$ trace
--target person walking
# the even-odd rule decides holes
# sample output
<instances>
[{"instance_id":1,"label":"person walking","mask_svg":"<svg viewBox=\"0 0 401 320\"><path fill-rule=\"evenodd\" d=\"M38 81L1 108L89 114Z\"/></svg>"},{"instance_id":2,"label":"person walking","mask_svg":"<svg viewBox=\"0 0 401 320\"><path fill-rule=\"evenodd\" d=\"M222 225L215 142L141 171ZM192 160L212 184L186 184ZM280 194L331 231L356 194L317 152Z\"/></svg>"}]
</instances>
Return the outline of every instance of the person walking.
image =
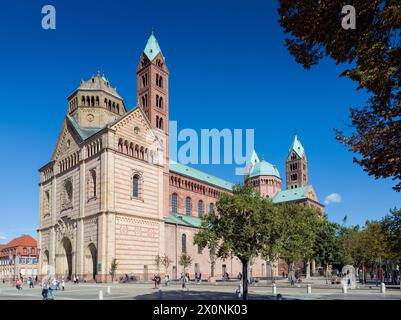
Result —
<instances>
[{"instance_id":1,"label":"person walking","mask_svg":"<svg viewBox=\"0 0 401 320\"><path fill-rule=\"evenodd\" d=\"M42 282L42 294L43 300L47 300L47 298L49 286L47 277L45 277Z\"/></svg>"},{"instance_id":2,"label":"person walking","mask_svg":"<svg viewBox=\"0 0 401 320\"><path fill-rule=\"evenodd\" d=\"M170 281L169 276L168 274L165 274L165 286L169 286Z\"/></svg>"},{"instance_id":3,"label":"person walking","mask_svg":"<svg viewBox=\"0 0 401 320\"><path fill-rule=\"evenodd\" d=\"M182 285L182 289L185 290L187 287L187 282L188 280L185 273L183 271L181 274L180 280Z\"/></svg>"},{"instance_id":4,"label":"person walking","mask_svg":"<svg viewBox=\"0 0 401 320\"><path fill-rule=\"evenodd\" d=\"M65 289L65 282L64 277L62 277L61 284L62 291L66 290Z\"/></svg>"},{"instance_id":5,"label":"person walking","mask_svg":"<svg viewBox=\"0 0 401 320\"><path fill-rule=\"evenodd\" d=\"M16 282L16 288L18 291L22 290L22 281L18 278Z\"/></svg>"},{"instance_id":6,"label":"person walking","mask_svg":"<svg viewBox=\"0 0 401 320\"><path fill-rule=\"evenodd\" d=\"M30 277L28 278L29 288L34 288L34 286L33 279Z\"/></svg>"}]
</instances>

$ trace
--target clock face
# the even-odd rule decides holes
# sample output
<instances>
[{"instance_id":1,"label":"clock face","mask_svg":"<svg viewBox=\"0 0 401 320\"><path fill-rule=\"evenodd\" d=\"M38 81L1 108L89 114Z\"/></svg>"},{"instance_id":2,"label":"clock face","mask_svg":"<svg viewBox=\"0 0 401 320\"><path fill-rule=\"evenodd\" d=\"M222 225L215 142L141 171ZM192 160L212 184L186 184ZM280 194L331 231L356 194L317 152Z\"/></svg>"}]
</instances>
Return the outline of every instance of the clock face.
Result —
<instances>
[{"instance_id":1,"label":"clock face","mask_svg":"<svg viewBox=\"0 0 401 320\"><path fill-rule=\"evenodd\" d=\"M92 122L94 119L94 115L92 114L88 114L87 116L87 120L90 122Z\"/></svg>"}]
</instances>

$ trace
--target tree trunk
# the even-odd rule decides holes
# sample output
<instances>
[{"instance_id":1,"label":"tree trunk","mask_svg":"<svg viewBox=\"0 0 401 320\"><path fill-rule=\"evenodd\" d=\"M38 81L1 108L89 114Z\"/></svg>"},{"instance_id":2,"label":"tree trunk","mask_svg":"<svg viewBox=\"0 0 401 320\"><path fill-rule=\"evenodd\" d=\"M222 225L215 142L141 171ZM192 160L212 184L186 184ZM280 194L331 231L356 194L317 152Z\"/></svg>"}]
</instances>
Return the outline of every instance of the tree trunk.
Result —
<instances>
[{"instance_id":1,"label":"tree trunk","mask_svg":"<svg viewBox=\"0 0 401 320\"><path fill-rule=\"evenodd\" d=\"M243 300L247 300L248 298L248 260L245 259L240 261L242 262L243 275L242 279L243 283Z\"/></svg>"},{"instance_id":2,"label":"tree trunk","mask_svg":"<svg viewBox=\"0 0 401 320\"><path fill-rule=\"evenodd\" d=\"M310 270L311 264L309 259L306 264L306 279L309 279L310 277Z\"/></svg>"}]
</instances>

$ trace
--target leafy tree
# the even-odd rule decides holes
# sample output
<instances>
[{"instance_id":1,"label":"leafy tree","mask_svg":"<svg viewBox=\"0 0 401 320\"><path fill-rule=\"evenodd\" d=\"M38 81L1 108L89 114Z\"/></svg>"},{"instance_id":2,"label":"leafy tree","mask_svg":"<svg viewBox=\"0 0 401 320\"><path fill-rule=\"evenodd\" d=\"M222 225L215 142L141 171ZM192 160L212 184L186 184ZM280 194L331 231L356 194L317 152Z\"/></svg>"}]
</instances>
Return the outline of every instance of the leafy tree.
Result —
<instances>
[{"instance_id":1,"label":"leafy tree","mask_svg":"<svg viewBox=\"0 0 401 320\"><path fill-rule=\"evenodd\" d=\"M386 215L381 222L387 236L387 240L389 247L389 251L390 251L389 255L391 259L397 260L401 260L401 210L394 209L390 210L390 214Z\"/></svg>"},{"instance_id":2,"label":"leafy tree","mask_svg":"<svg viewBox=\"0 0 401 320\"><path fill-rule=\"evenodd\" d=\"M192 263L192 257L189 255L185 253L181 253L183 254L180 256L179 264L184 267L184 272L186 272L186 268L188 268Z\"/></svg>"},{"instance_id":3,"label":"leafy tree","mask_svg":"<svg viewBox=\"0 0 401 320\"><path fill-rule=\"evenodd\" d=\"M160 267L162 264L163 257L158 254L158 255L155 256L155 263L157 271L160 271Z\"/></svg>"},{"instance_id":4,"label":"leafy tree","mask_svg":"<svg viewBox=\"0 0 401 320\"><path fill-rule=\"evenodd\" d=\"M111 263L110 270L110 274L112 277L112 281L114 281L114 279L118 265L117 259L113 259Z\"/></svg>"},{"instance_id":5,"label":"leafy tree","mask_svg":"<svg viewBox=\"0 0 401 320\"><path fill-rule=\"evenodd\" d=\"M314 257L318 263L325 267L326 273L329 265L331 265L339 263L341 259L340 256L341 249L340 245L339 231L340 227L338 224L330 222L325 217L318 225L313 251L314 251Z\"/></svg>"},{"instance_id":6,"label":"leafy tree","mask_svg":"<svg viewBox=\"0 0 401 320\"><path fill-rule=\"evenodd\" d=\"M215 246L217 256L224 259L234 255L242 262L243 288L243 299L246 300L248 295L248 266L251 259L267 252L267 241L269 237L265 221L270 214L273 207L265 204L268 200L264 199L249 186L244 186L236 185L233 189L232 194L221 194L220 198L216 204L218 215L210 214L203 217L201 230L194 236L194 243L202 247L210 246Z\"/></svg>"},{"instance_id":7,"label":"leafy tree","mask_svg":"<svg viewBox=\"0 0 401 320\"><path fill-rule=\"evenodd\" d=\"M282 256L286 258L290 266L290 273L294 273L294 263L301 260L304 261L310 260L314 254L314 246L316 239L319 222L322 218L320 212L314 209L296 204L285 204L280 206L282 214L283 224L282 234L283 232L283 238L280 252Z\"/></svg>"},{"instance_id":8,"label":"leafy tree","mask_svg":"<svg viewBox=\"0 0 401 320\"><path fill-rule=\"evenodd\" d=\"M401 118L401 29L400 25L401 7L399 0L354 0L349 3L339 0L302 1L298 0L280 0L280 6L278 10L280 17L280 24L288 35L285 44L290 53L295 57L296 61L308 69L317 64L325 56L331 57L336 63L349 68L345 70L340 74L358 82L358 89L363 89L369 94L369 98L365 106L359 109L351 108L350 113L351 122L349 135L336 129L337 139L355 153L354 162L358 163L369 174L376 178L385 177L391 177L398 181L393 188L397 191L401 190ZM342 9L345 4L352 4L356 11L356 29L350 29L346 30L342 28Z\"/></svg>"},{"instance_id":9,"label":"leafy tree","mask_svg":"<svg viewBox=\"0 0 401 320\"><path fill-rule=\"evenodd\" d=\"M165 273L167 274L168 273L168 269L172 262L172 260L165 254L164 254L161 259L161 266L162 264L165 269Z\"/></svg>"}]
</instances>

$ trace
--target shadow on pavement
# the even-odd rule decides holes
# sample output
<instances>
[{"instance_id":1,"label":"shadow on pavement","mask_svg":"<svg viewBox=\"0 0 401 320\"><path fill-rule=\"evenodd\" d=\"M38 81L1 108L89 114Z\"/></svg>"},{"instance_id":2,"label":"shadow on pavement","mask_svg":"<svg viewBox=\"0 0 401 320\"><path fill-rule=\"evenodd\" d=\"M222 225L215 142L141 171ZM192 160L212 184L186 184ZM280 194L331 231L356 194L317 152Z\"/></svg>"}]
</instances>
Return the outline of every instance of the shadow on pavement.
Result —
<instances>
[{"instance_id":1,"label":"shadow on pavement","mask_svg":"<svg viewBox=\"0 0 401 320\"><path fill-rule=\"evenodd\" d=\"M235 300L242 301L238 299L234 293L221 292L211 291L190 291L175 290L173 291L161 291L163 292L156 291L150 294L137 295L134 299L139 300ZM261 295L249 294L248 299L251 300L277 300L275 296L269 295ZM283 297L282 300L288 300Z\"/></svg>"}]
</instances>

